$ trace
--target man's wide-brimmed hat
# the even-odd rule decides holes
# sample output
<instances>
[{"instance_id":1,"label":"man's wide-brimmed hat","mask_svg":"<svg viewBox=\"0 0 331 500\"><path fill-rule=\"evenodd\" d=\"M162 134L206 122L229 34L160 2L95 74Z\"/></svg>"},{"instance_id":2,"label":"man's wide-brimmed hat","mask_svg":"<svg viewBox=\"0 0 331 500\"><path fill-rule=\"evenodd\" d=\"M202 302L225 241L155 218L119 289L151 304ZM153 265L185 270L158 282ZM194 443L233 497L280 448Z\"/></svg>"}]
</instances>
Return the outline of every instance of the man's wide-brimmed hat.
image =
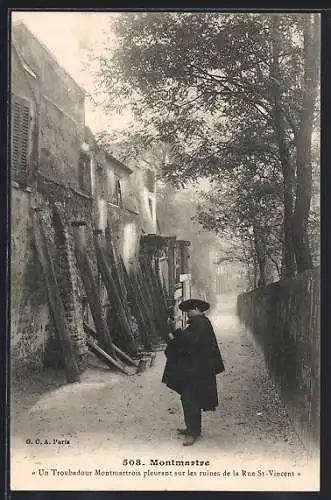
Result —
<instances>
[{"instance_id":1,"label":"man's wide-brimmed hat","mask_svg":"<svg viewBox=\"0 0 331 500\"><path fill-rule=\"evenodd\" d=\"M209 303L199 299L189 299L184 301L179 304L179 309L183 311L183 312L187 312L189 310L197 308L202 312L208 310L210 306Z\"/></svg>"}]
</instances>

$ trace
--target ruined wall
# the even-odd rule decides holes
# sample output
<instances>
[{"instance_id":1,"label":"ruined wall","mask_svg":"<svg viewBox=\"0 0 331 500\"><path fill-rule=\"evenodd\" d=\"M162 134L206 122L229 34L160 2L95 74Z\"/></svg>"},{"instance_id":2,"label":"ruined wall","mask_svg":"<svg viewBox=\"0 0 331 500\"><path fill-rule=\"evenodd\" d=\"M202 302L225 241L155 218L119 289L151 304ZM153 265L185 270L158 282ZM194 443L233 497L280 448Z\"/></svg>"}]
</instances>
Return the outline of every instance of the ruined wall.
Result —
<instances>
[{"instance_id":1,"label":"ruined wall","mask_svg":"<svg viewBox=\"0 0 331 500\"><path fill-rule=\"evenodd\" d=\"M86 295L81 279L74 252L73 222L85 222L82 243L91 266L94 279L101 297L101 303L106 306L108 299L102 286L96 258L94 229L101 229L104 233L107 226L128 270L138 262L141 232L155 232L155 214L146 201L145 177L143 171L138 171L138 176L131 182L129 169L115 160L109 162L106 155L96 156L94 137L86 133L84 122L84 94L79 87L56 62L49 53L23 25L13 29L13 38L17 52L13 48L12 91L31 101L31 117L34 136L30 146L29 172L33 174L29 178L28 189L18 183L13 184L12 209L12 279L11 283L12 345L12 373L22 376L28 372L50 366L62 369L60 346L58 342L51 310L48 305L48 294L34 241L34 222L36 218L41 220L55 270L65 314L66 324L73 343L74 353L82 371L86 365L87 353L86 338L83 326L83 318L86 313ZM114 204L114 190L117 178L121 178L122 204ZM92 192L80 185L79 179L89 175ZM86 168L82 170L80 160L82 149L87 158ZM142 201L143 215L139 214L138 200ZM88 313L88 319L93 327L93 318ZM105 162L100 165L100 157Z\"/></svg>"},{"instance_id":2,"label":"ruined wall","mask_svg":"<svg viewBox=\"0 0 331 500\"><path fill-rule=\"evenodd\" d=\"M23 70L18 54L12 46L11 57L11 69L12 73L11 90L12 94L26 99L30 106L30 141L28 151L26 167L27 176L22 176L23 170L19 173L12 169L11 224L11 278L10 282L11 294L11 369L13 374L23 378L26 370L39 370L42 366L42 357L49 333L49 312L43 282L40 275L40 270L34 258L33 247L33 228L31 216L31 207L34 203L35 198L31 184L31 178L35 165L33 161L37 145L33 138L32 132L36 123L38 92L33 89L33 78Z\"/></svg>"},{"instance_id":3,"label":"ruined wall","mask_svg":"<svg viewBox=\"0 0 331 500\"><path fill-rule=\"evenodd\" d=\"M49 367L63 368L61 350L54 327L54 322L48 302L48 294L43 273L35 247L33 222L36 208L42 222L54 266L65 311L66 322L78 364L82 371L86 365L87 348L85 342L85 333L83 327L83 306L85 294L77 267L73 244L71 221L84 219L88 222L86 252L90 258L95 279L97 279L97 267L93 245L90 201L73 194L69 195L63 187L42 181L39 185L38 190L32 189L30 193L13 187L12 194L12 237L11 260L11 357L12 375L23 377L25 373Z\"/></svg>"},{"instance_id":4,"label":"ruined wall","mask_svg":"<svg viewBox=\"0 0 331 500\"><path fill-rule=\"evenodd\" d=\"M108 221L111 234L114 241L119 251L128 270L132 267L138 258L140 243L141 226L138 216L127 211L112 207L108 207Z\"/></svg>"},{"instance_id":5,"label":"ruined wall","mask_svg":"<svg viewBox=\"0 0 331 500\"><path fill-rule=\"evenodd\" d=\"M96 285L101 283L96 258L93 232L98 226L95 222L101 218L99 212L95 213L92 197L77 192L64 184L41 178L28 191L13 188L12 207L12 234L13 238L12 251L12 345L13 373L20 374L50 366L61 368L61 351L54 328L53 318L48 305L47 290L34 246L33 223L34 210L37 209L45 231L56 273L62 300L65 307L65 317L69 332L73 341L74 353L81 369L85 368L87 350L83 325L83 318L85 299L85 292L75 258L74 249L72 221L84 221L86 225L84 231L84 250L89 259ZM121 208L107 203L105 221L110 226L114 242L122 255L128 269L137 260L139 251L140 227L138 215ZM89 314L89 321L93 327L93 319ZM103 303L107 304L108 298L104 297Z\"/></svg>"},{"instance_id":6,"label":"ruined wall","mask_svg":"<svg viewBox=\"0 0 331 500\"><path fill-rule=\"evenodd\" d=\"M289 415L298 433L309 448L314 448L319 442L320 390L320 269L316 268L312 271L308 271L292 279L283 280L238 296L238 316L251 330L254 336L264 353L266 365L288 410Z\"/></svg>"},{"instance_id":7,"label":"ruined wall","mask_svg":"<svg viewBox=\"0 0 331 500\"><path fill-rule=\"evenodd\" d=\"M12 39L15 45L12 58L13 65L12 70L12 90L24 96L33 95L35 102L35 113L38 118L38 164L36 168L43 174L50 178L79 188L78 165L79 165L80 149L84 134L84 92L66 72L58 65L56 61L24 25L18 24L13 27L12 34ZM25 63L32 69L36 76L36 79L26 70L21 69ZM18 57L14 54L17 50Z\"/></svg>"},{"instance_id":8,"label":"ruined wall","mask_svg":"<svg viewBox=\"0 0 331 500\"><path fill-rule=\"evenodd\" d=\"M11 366L12 374L19 377L23 377L27 371L42 369L43 363L43 355L48 337L51 333L52 327L49 320L49 311L46 292L40 269L34 255L32 218L30 217L33 194L14 187L12 191L11 222L11 279L10 283L11 293Z\"/></svg>"},{"instance_id":9,"label":"ruined wall","mask_svg":"<svg viewBox=\"0 0 331 500\"><path fill-rule=\"evenodd\" d=\"M142 229L142 224L140 215L137 210L137 185L134 192L129 173L123 170L108 158L100 169L97 164L94 165L95 169L93 173L93 215L95 227L105 232L107 226L109 227L113 240L117 247L128 269L130 269L138 257L139 251L140 236ZM120 179L121 189L121 202L118 206L114 196L116 179Z\"/></svg>"},{"instance_id":10,"label":"ruined wall","mask_svg":"<svg viewBox=\"0 0 331 500\"><path fill-rule=\"evenodd\" d=\"M79 164L81 139L82 131L71 117L60 110L46 99L41 98L40 105L40 156L39 171L48 177L55 180L64 182L79 189L79 183L78 168Z\"/></svg>"},{"instance_id":11,"label":"ruined wall","mask_svg":"<svg viewBox=\"0 0 331 500\"><path fill-rule=\"evenodd\" d=\"M73 79L59 64L54 57L48 50L26 27L23 23L15 23L12 28L12 40L20 51L24 60L36 74L41 93L46 96L64 110L77 121L79 128L83 130L84 126L84 93L77 83Z\"/></svg>"},{"instance_id":12,"label":"ruined wall","mask_svg":"<svg viewBox=\"0 0 331 500\"><path fill-rule=\"evenodd\" d=\"M34 80L28 73L24 71L17 52L12 45L11 52L11 105L12 115L10 125L12 134L10 147L14 158L16 157L16 166L14 161L11 173L11 179L18 182L23 186L31 184L35 172L38 159L38 140L39 128L38 111L39 93L34 87ZM27 141L26 148L17 148L18 143L14 141L14 134L24 135L24 129L27 131ZM22 120L22 104L29 109L28 114L28 121ZM25 151L26 153L26 163L19 160L20 154ZM18 155L13 154L16 152ZM26 127L24 127L23 121Z\"/></svg>"},{"instance_id":13,"label":"ruined wall","mask_svg":"<svg viewBox=\"0 0 331 500\"><path fill-rule=\"evenodd\" d=\"M91 205L89 196L83 196L66 186L77 186L79 157L84 118L83 94L77 85L58 68L47 52L23 27L12 34L16 45L12 49L11 93L25 99L30 103L30 137L28 153L26 182L22 184L15 171L12 171L11 228L12 239L11 258L11 366L13 375L23 376L27 371L39 370L55 361L61 361L61 355L54 356L55 351L61 351L56 338L53 318L48 305L47 290L35 247L33 222L36 208L42 219L63 296L66 318L78 363L83 367L87 350L80 315L82 294L70 237L70 222L82 216L91 222ZM55 201L63 208L65 219L59 226L54 220ZM55 181L38 180L39 172ZM45 97L49 96L58 103L48 101ZM63 106L67 109L63 113L58 106ZM29 68L36 72L35 78Z\"/></svg>"},{"instance_id":14,"label":"ruined wall","mask_svg":"<svg viewBox=\"0 0 331 500\"><path fill-rule=\"evenodd\" d=\"M128 180L126 186L127 191L132 193L132 196L136 196L136 206L139 213L140 219L144 233L149 234L153 234L157 233L156 210L156 198L155 187L151 191L151 186L148 185L146 170L140 163L139 165L139 160L131 160L128 164L133 171Z\"/></svg>"},{"instance_id":15,"label":"ruined wall","mask_svg":"<svg viewBox=\"0 0 331 500\"><path fill-rule=\"evenodd\" d=\"M73 235L72 222L79 221L84 221L86 224L86 232L85 251L90 261L93 274L96 280L98 276L97 264L94 247L94 242L93 231L95 228L92 217L92 200L89 196L77 193L69 188L60 184L55 184L42 178L38 182L38 191L41 195L40 202L41 209L44 202L41 200L47 200L50 206L56 206L61 219L61 223L64 225L67 232L67 240L65 244L73 265L72 271L75 277L73 278L75 282L79 282L79 278L74 257ZM58 221L54 220L52 208L52 218L51 223L52 231L54 231Z\"/></svg>"},{"instance_id":16,"label":"ruined wall","mask_svg":"<svg viewBox=\"0 0 331 500\"><path fill-rule=\"evenodd\" d=\"M32 133L36 124L38 92L33 89L33 78L24 71L16 51L12 47L11 56L11 69L12 73L11 90L12 94L25 98L30 105L30 141L28 151L26 167L26 175L21 171L12 170L11 223L11 279L10 283L11 293L11 369L13 374L22 378L27 370L41 369L43 362L42 356L49 334L49 313L43 281L40 275L40 269L34 257L33 242L33 228L31 216L31 207L35 203L34 189L30 186L35 167L35 157L37 144Z\"/></svg>"}]
</instances>

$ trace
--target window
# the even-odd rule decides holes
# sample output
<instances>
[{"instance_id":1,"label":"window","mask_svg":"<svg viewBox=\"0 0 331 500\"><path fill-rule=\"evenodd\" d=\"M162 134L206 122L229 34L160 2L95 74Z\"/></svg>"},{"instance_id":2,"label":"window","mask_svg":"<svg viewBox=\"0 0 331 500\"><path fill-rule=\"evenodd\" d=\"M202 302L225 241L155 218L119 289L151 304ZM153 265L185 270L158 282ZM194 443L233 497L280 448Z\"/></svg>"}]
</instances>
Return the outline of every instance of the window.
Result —
<instances>
[{"instance_id":1,"label":"window","mask_svg":"<svg viewBox=\"0 0 331 500\"><path fill-rule=\"evenodd\" d=\"M28 170L28 160L30 136L30 128L31 120L30 105L29 101L16 95L12 95L11 106L11 166L13 179L23 184L27 184Z\"/></svg>"},{"instance_id":2,"label":"window","mask_svg":"<svg viewBox=\"0 0 331 500\"><path fill-rule=\"evenodd\" d=\"M154 219L153 203L153 201L150 197L148 200L150 213L152 219Z\"/></svg>"},{"instance_id":3,"label":"window","mask_svg":"<svg viewBox=\"0 0 331 500\"><path fill-rule=\"evenodd\" d=\"M122 207L122 195L121 188L120 177L115 174L115 188L113 196L113 203L121 207Z\"/></svg>"},{"instance_id":4,"label":"window","mask_svg":"<svg viewBox=\"0 0 331 500\"><path fill-rule=\"evenodd\" d=\"M91 159L89 155L83 152L82 151L80 155L79 166L79 186L82 190L90 193L91 191Z\"/></svg>"},{"instance_id":5,"label":"window","mask_svg":"<svg viewBox=\"0 0 331 500\"><path fill-rule=\"evenodd\" d=\"M115 202L118 206L122 206L122 197L120 181L118 180L116 181L115 192Z\"/></svg>"},{"instance_id":6,"label":"window","mask_svg":"<svg viewBox=\"0 0 331 500\"><path fill-rule=\"evenodd\" d=\"M23 59L22 57L22 61L23 67L30 75L31 76L35 79L37 79L37 75L32 69Z\"/></svg>"}]
</instances>

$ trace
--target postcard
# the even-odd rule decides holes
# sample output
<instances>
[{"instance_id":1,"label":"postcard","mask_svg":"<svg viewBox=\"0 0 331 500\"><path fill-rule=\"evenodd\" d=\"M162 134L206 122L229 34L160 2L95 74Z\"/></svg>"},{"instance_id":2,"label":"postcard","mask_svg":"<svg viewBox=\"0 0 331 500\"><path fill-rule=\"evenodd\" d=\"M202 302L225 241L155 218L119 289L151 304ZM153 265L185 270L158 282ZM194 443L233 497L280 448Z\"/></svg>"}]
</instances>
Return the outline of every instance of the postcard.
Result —
<instances>
[{"instance_id":1,"label":"postcard","mask_svg":"<svg viewBox=\"0 0 331 500\"><path fill-rule=\"evenodd\" d=\"M45 11L11 11L10 66L11 272L10 387L10 487L12 491L320 491L320 355L319 128L320 14L304 12L175 11Z\"/></svg>"}]
</instances>

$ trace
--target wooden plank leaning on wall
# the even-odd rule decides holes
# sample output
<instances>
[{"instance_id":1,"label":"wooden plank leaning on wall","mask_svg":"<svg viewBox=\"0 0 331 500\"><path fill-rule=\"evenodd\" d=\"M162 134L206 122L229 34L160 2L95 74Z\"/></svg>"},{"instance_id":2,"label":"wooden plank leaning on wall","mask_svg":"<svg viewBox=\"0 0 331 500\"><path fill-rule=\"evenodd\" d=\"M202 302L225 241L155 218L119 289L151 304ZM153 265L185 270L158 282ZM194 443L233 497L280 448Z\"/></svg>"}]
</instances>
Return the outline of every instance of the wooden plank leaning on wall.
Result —
<instances>
[{"instance_id":1,"label":"wooden plank leaning on wall","mask_svg":"<svg viewBox=\"0 0 331 500\"><path fill-rule=\"evenodd\" d=\"M50 308L54 321L55 329L62 353L65 367L67 382L78 382L80 379L79 369L75 358L71 339L65 319L64 307L62 301L59 289L54 266L51 255L48 243L44 232L42 220L38 212L35 212L33 216L34 239L37 252L42 269L46 285Z\"/></svg>"}]
</instances>

